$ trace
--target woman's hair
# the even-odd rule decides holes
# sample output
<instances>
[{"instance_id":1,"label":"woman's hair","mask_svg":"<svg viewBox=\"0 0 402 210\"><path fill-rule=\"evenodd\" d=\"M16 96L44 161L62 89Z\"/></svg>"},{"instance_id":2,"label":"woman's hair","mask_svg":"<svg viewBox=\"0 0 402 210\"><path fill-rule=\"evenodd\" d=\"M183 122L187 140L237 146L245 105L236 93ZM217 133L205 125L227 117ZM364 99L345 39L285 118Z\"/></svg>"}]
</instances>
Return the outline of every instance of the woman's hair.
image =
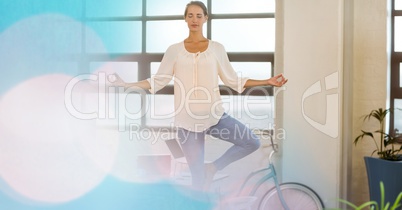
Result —
<instances>
[{"instance_id":1,"label":"woman's hair","mask_svg":"<svg viewBox=\"0 0 402 210\"><path fill-rule=\"evenodd\" d=\"M188 8L189 6L194 5L201 7L205 16L209 15L208 14L207 8L203 2L199 1L193 1L189 2L186 6L184 16L185 17L186 17Z\"/></svg>"}]
</instances>

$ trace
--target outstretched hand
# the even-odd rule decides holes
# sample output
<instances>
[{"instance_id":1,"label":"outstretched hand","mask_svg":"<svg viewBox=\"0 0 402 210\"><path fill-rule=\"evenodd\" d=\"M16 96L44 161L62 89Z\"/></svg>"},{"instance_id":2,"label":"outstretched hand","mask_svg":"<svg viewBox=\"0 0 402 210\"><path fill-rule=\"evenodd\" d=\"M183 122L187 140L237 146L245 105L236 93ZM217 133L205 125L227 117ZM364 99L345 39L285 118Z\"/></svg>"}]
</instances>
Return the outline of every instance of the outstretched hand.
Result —
<instances>
[{"instance_id":1,"label":"outstretched hand","mask_svg":"<svg viewBox=\"0 0 402 210\"><path fill-rule=\"evenodd\" d=\"M277 75L268 79L268 84L272 86L279 87L280 87L287 83L288 79L287 79L282 75L284 74L281 74Z\"/></svg>"},{"instance_id":2,"label":"outstretched hand","mask_svg":"<svg viewBox=\"0 0 402 210\"><path fill-rule=\"evenodd\" d=\"M114 73L115 74L108 75L108 80L111 84L111 86L124 86L126 84L121 78L118 74Z\"/></svg>"}]
</instances>

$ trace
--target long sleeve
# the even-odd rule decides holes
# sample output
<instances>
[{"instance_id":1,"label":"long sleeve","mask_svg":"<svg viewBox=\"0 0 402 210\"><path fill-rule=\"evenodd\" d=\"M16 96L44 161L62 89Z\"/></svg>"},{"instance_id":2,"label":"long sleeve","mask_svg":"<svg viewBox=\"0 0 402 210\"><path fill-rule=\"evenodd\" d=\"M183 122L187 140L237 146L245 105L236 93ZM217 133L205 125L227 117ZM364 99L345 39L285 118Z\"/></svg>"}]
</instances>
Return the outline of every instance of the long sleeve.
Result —
<instances>
[{"instance_id":1,"label":"long sleeve","mask_svg":"<svg viewBox=\"0 0 402 210\"><path fill-rule=\"evenodd\" d=\"M244 91L245 90L244 86L246 82L249 79L246 77L239 77L233 68L229 60L227 53L222 45L218 44L216 54L219 65L218 73L220 77L224 84L240 93Z\"/></svg>"},{"instance_id":2,"label":"long sleeve","mask_svg":"<svg viewBox=\"0 0 402 210\"><path fill-rule=\"evenodd\" d=\"M167 49L167 50L164 55L159 68L157 74L148 79L147 79L151 86L150 92L153 94L155 93L167 85L171 80L173 76L177 57L178 49L177 51L177 46L173 45Z\"/></svg>"}]
</instances>

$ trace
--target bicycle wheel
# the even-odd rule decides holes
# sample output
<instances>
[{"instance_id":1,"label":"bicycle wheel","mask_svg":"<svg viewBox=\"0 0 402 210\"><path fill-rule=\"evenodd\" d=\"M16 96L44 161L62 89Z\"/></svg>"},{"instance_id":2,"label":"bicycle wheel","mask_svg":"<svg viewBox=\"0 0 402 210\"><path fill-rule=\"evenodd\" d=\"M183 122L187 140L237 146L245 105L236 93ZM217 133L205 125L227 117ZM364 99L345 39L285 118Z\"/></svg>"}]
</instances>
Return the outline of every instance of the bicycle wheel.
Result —
<instances>
[{"instance_id":1,"label":"bicycle wheel","mask_svg":"<svg viewBox=\"0 0 402 210\"><path fill-rule=\"evenodd\" d=\"M284 183L280 184L280 188L283 195L285 201L290 210L323 210L323 205L321 200L319 197L313 190L306 186L298 183ZM275 187L271 188L262 198L259 205L259 210L285 210L279 198L278 193Z\"/></svg>"}]
</instances>

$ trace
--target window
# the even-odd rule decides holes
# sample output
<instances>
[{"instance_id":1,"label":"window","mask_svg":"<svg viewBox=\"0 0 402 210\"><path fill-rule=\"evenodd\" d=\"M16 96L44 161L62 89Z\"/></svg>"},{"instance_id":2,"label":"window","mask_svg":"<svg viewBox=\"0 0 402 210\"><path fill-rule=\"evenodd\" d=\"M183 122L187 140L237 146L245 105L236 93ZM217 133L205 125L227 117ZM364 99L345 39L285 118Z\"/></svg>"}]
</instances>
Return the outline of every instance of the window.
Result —
<instances>
[{"instance_id":1,"label":"window","mask_svg":"<svg viewBox=\"0 0 402 210\"><path fill-rule=\"evenodd\" d=\"M93 36L86 36L86 51L89 53L101 53L105 51L108 53L141 53L142 39L140 32L141 30L141 21L112 21L93 21L87 23L88 28L87 32L88 34L88 30L94 30L96 33L102 40L103 45L105 49L101 50L93 45L92 40Z\"/></svg>"},{"instance_id":2,"label":"window","mask_svg":"<svg viewBox=\"0 0 402 210\"><path fill-rule=\"evenodd\" d=\"M86 17L107 17L111 18L118 17L123 17L142 16L142 0L118 0L114 1L100 0L85 0L85 11Z\"/></svg>"},{"instance_id":3,"label":"window","mask_svg":"<svg viewBox=\"0 0 402 210\"><path fill-rule=\"evenodd\" d=\"M86 0L84 7L84 19L88 29L83 32L84 41L83 48L84 58L81 64L81 72L95 72L106 63L116 69L123 79L129 81L145 79L156 73L164 52L172 44L184 40L188 34L188 30L183 18L185 6L190 0L173 0L169 1L151 0L124 0L110 1ZM239 75L257 79L272 76L274 60L275 26L274 12L275 8L275 0L221 0L217 1L203 0L209 10L209 20L204 26L204 35L208 38L222 43L225 47L233 66ZM227 95L233 92L225 90L222 86L222 94L229 113L239 117L246 116L251 119L244 119L253 128L266 128L271 125L273 105L272 87L262 90L246 90L244 95ZM140 122L142 126L170 126L173 121L173 95L172 81L168 86L153 96L143 94L140 98L132 97L127 97L127 103L119 106L125 106L129 103L141 103L143 107L141 111L143 116ZM138 106L132 106L129 113L139 112ZM160 104L169 104L169 106L160 106ZM123 120L127 125L130 120Z\"/></svg>"},{"instance_id":4,"label":"window","mask_svg":"<svg viewBox=\"0 0 402 210\"><path fill-rule=\"evenodd\" d=\"M395 16L394 19L394 38L395 36L394 43L394 51L397 52L402 52L402 39L399 37L402 37L402 16Z\"/></svg>"},{"instance_id":5,"label":"window","mask_svg":"<svg viewBox=\"0 0 402 210\"><path fill-rule=\"evenodd\" d=\"M400 0L395 0L395 7L394 5L395 9L396 10L402 10L402 1Z\"/></svg>"},{"instance_id":6,"label":"window","mask_svg":"<svg viewBox=\"0 0 402 210\"><path fill-rule=\"evenodd\" d=\"M402 108L402 0L392 0L392 5L391 28L391 85L391 91L390 95L391 99L390 104L391 109ZM399 134L402 132L402 114L398 111L394 111L395 115L391 115L390 120L390 133L394 133Z\"/></svg>"},{"instance_id":7,"label":"window","mask_svg":"<svg viewBox=\"0 0 402 210\"><path fill-rule=\"evenodd\" d=\"M212 39L217 40L224 45L227 51L232 52L274 52L275 42L274 36L275 32L275 20L271 18L249 19L224 19L212 20ZM255 33L251 31L259 31Z\"/></svg>"}]
</instances>

